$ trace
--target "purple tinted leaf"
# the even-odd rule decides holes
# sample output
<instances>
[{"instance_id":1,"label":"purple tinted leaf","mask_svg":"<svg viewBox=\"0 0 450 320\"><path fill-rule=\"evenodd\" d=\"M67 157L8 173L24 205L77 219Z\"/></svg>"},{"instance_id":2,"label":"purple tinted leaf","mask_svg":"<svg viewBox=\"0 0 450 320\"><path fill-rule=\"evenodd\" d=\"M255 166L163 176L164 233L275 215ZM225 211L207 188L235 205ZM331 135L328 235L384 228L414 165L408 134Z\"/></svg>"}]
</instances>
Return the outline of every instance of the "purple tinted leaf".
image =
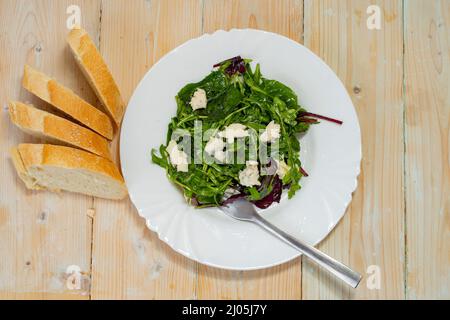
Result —
<instances>
[{"instance_id":1,"label":"purple tinted leaf","mask_svg":"<svg viewBox=\"0 0 450 320\"><path fill-rule=\"evenodd\" d=\"M308 177L309 175L301 166L299 170L300 172L303 176Z\"/></svg>"},{"instance_id":2,"label":"purple tinted leaf","mask_svg":"<svg viewBox=\"0 0 450 320\"><path fill-rule=\"evenodd\" d=\"M270 206L275 202L279 203L281 199L281 196L283 188L282 182L277 175L275 176L267 176L268 178L267 180L263 180L263 183L273 179L272 188L271 192L264 198L256 201L252 201L253 204L259 208L264 209L268 208ZM223 201L222 205L227 205L233 202L238 199L247 197L247 195L241 192L241 193L234 195ZM265 189L269 186L264 186Z\"/></svg>"},{"instance_id":3,"label":"purple tinted leaf","mask_svg":"<svg viewBox=\"0 0 450 320\"><path fill-rule=\"evenodd\" d=\"M190 204L193 206L199 206L200 204L196 197L194 195L190 200Z\"/></svg>"},{"instance_id":4,"label":"purple tinted leaf","mask_svg":"<svg viewBox=\"0 0 450 320\"><path fill-rule=\"evenodd\" d=\"M262 178L260 187L258 188L258 192L261 194L267 194L268 190L269 187L272 181L273 177L273 175L266 175Z\"/></svg>"},{"instance_id":5,"label":"purple tinted leaf","mask_svg":"<svg viewBox=\"0 0 450 320\"><path fill-rule=\"evenodd\" d=\"M259 208L264 209L269 207L274 202L280 202L282 191L282 183L278 176L279 175L275 175L273 180L272 189L271 193L262 199L252 202Z\"/></svg>"},{"instance_id":6,"label":"purple tinted leaf","mask_svg":"<svg viewBox=\"0 0 450 320\"><path fill-rule=\"evenodd\" d=\"M230 62L229 66L224 70L226 74L227 73L230 76L238 72L241 73L245 73L246 69L245 66L245 62L240 56L236 56L236 57L231 58L213 65L213 67L219 67L225 63Z\"/></svg>"},{"instance_id":7,"label":"purple tinted leaf","mask_svg":"<svg viewBox=\"0 0 450 320\"><path fill-rule=\"evenodd\" d=\"M299 122L306 123L314 124L318 123L317 119L302 117L300 117L299 120Z\"/></svg>"},{"instance_id":8,"label":"purple tinted leaf","mask_svg":"<svg viewBox=\"0 0 450 320\"><path fill-rule=\"evenodd\" d=\"M311 120L307 118L306 118L302 121L301 120L301 118L308 116L309 117L316 118L328 121L333 122L337 124L342 125L343 123L343 121L336 119L313 113L307 112L301 112L299 116L300 116L300 121L303 122L308 122L309 124Z\"/></svg>"},{"instance_id":9,"label":"purple tinted leaf","mask_svg":"<svg viewBox=\"0 0 450 320\"><path fill-rule=\"evenodd\" d=\"M241 73L245 73L246 69L245 70L245 66L243 59L238 65L239 69L240 74Z\"/></svg>"}]
</instances>

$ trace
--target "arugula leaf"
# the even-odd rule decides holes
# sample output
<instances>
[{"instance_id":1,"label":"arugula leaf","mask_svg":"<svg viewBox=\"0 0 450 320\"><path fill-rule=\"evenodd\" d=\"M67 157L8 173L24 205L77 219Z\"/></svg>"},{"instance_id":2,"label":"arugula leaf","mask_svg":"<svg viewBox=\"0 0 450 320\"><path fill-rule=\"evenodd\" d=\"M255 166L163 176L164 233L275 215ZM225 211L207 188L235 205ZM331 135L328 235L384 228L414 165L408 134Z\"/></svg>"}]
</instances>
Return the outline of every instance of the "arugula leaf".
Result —
<instances>
[{"instance_id":1,"label":"arugula leaf","mask_svg":"<svg viewBox=\"0 0 450 320\"><path fill-rule=\"evenodd\" d=\"M240 104L242 99L242 95L239 89L232 85L231 85L226 92L219 97L215 99L209 104L207 109L208 121L212 120L213 121L218 121L225 117L229 114Z\"/></svg>"},{"instance_id":2,"label":"arugula leaf","mask_svg":"<svg viewBox=\"0 0 450 320\"><path fill-rule=\"evenodd\" d=\"M219 71L212 71L209 75L199 82L193 83L188 84L180 90L177 96L187 105L189 105L190 100L194 92L199 88L205 89L208 100L212 100L216 98L226 91L228 87L229 79L223 72Z\"/></svg>"},{"instance_id":3,"label":"arugula leaf","mask_svg":"<svg viewBox=\"0 0 450 320\"><path fill-rule=\"evenodd\" d=\"M269 96L276 97L284 101L289 108L299 111L299 108L297 96L292 90L292 89L288 87L280 82L276 80L271 80L263 79L263 84L262 86Z\"/></svg>"}]
</instances>

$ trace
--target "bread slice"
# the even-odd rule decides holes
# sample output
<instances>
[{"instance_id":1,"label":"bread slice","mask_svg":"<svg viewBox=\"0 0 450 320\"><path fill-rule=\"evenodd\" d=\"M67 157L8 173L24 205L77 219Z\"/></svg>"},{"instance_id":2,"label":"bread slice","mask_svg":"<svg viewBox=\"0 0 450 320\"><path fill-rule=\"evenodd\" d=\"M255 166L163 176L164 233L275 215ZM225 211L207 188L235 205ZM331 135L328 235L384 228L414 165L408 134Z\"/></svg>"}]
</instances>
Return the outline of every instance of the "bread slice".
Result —
<instances>
[{"instance_id":1,"label":"bread slice","mask_svg":"<svg viewBox=\"0 0 450 320\"><path fill-rule=\"evenodd\" d=\"M113 78L111 73L101 55L90 37L85 30L78 28L72 29L67 38L68 43L75 58L91 86L104 106L119 127L125 110L125 105L120 94L118 87Z\"/></svg>"},{"instance_id":2,"label":"bread slice","mask_svg":"<svg viewBox=\"0 0 450 320\"><path fill-rule=\"evenodd\" d=\"M105 138L90 130L63 118L35 108L20 102L9 101L9 114L12 121L15 125L25 132L42 138L46 138L53 143L61 143L83 149L108 159L111 160L111 155L108 142Z\"/></svg>"},{"instance_id":3,"label":"bread slice","mask_svg":"<svg viewBox=\"0 0 450 320\"><path fill-rule=\"evenodd\" d=\"M78 96L71 90L63 86L53 79L25 64L22 84L24 88L68 115L74 119L110 140L113 138L113 128L110 120L108 116Z\"/></svg>"},{"instance_id":4,"label":"bread slice","mask_svg":"<svg viewBox=\"0 0 450 320\"><path fill-rule=\"evenodd\" d=\"M13 162L20 177L29 189L45 189L53 191L58 191L62 190L84 194L107 199L123 199L127 194L127 190L124 184L124 181L118 169L114 163L106 159L82 150L63 146L59 146L47 144L21 144L11 150L11 154Z\"/></svg>"}]
</instances>

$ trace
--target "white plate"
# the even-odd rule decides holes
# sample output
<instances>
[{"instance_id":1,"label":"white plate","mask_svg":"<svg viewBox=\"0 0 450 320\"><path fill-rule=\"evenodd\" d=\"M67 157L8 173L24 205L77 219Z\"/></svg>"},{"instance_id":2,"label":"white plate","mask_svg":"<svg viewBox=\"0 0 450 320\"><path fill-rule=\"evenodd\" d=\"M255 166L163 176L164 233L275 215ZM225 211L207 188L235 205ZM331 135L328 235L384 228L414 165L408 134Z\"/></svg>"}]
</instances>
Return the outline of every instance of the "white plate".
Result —
<instances>
[{"instance_id":1,"label":"white plate","mask_svg":"<svg viewBox=\"0 0 450 320\"><path fill-rule=\"evenodd\" d=\"M148 71L134 92L127 109L122 126L120 149L122 170L132 201L150 229L158 233L160 238L178 252L201 263L221 268L244 270L264 268L283 263L299 256L298 252L252 224L233 220L216 209L195 209L186 204L181 192L167 179L164 170L151 162L150 151L165 142L168 122L176 113L175 95L186 83L199 81L211 71L214 63L239 55L260 63L263 76L281 81L298 93L300 104L310 111L344 120L343 126L323 121L318 125L314 125L301 140L301 160L310 177L301 179L302 189L290 200L284 197L279 205L275 205L263 211L263 215L278 227L311 244L316 244L326 236L343 216L357 184L361 157L360 130L356 113L350 98L341 82L330 68L310 50L287 38L276 34L252 29L238 30L234 29L228 32L219 31L188 41L166 55Z\"/></svg>"}]
</instances>

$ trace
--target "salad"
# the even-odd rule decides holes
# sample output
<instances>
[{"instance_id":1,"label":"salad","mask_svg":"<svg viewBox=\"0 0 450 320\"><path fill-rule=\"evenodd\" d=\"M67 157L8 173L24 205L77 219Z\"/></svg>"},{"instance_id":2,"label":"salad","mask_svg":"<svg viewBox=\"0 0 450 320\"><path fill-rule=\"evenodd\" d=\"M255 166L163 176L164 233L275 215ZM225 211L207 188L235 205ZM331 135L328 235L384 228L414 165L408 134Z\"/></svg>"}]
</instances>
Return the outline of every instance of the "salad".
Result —
<instances>
[{"instance_id":1,"label":"salad","mask_svg":"<svg viewBox=\"0 0 450 320\"><path fill-rule=\"evenodd\" d=\"M266 208L275 202L279 202L284 188L291 199L300 188L300 178L309 176L302 167L299 157L300 147L298 135L306 133L312 124L318 123L318 119L327 120L342 125L341 121L308 112L298 103L297 95L291 88L276 80L267 79L262 76L259 63L252 71L249 60L237 56L214 65L212 72L199 82L186 84L176 95L177 111L168 126L166 144L160 146L158 150L152 149L152 161L166 170L168 178L182 189L188 202L196 207L221 206L241 197L246 198L260 208Z\"/></svg>"}]
</instances>

